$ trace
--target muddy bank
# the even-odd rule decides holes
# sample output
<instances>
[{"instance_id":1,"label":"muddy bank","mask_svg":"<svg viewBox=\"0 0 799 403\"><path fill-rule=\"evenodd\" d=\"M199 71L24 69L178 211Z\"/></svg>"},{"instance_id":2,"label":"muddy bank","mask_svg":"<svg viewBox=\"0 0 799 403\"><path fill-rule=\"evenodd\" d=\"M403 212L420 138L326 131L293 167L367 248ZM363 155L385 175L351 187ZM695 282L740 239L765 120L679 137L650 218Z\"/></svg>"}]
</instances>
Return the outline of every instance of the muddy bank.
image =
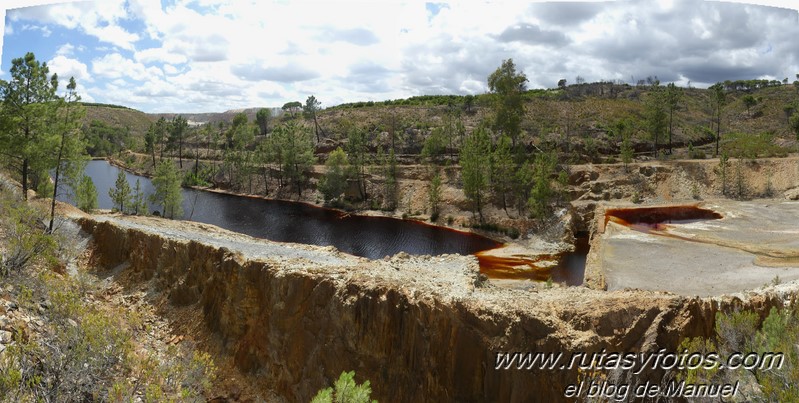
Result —
<instances>
[{"instance_id":1,"label":"muddy bank","mask_svg":"<svg viewBox=\"0 0 799 403\"><path fill-rule=\"evenodd\" d=\"M259 240L206 225L149 218L102 216L80 219L81 226L92 236L91 259L99 270L118 268L117 281L129 287L146 287L154 298L163 298L162 314L197 330L188 337L206 337L212 351L230 358L245 379L257 386L257 393L267 397L270 391L288 401L306 401L345 370L356 370L358 380L371 380L375 398L385 401L502 401L561 400L566 386L577 381L577 371L494 370L495 354L501 351L548 351L569 353L577 351L655 351L661 348L674 349L684 337L711 335L716 312L737 307L753 308L764 314L769 307L783 303L778 294L755 294L744 297L688 298L666 293L635 291L602 292L581 287L526 291L497 288L479 276L476 258L460 256L418 257L401 254L386 260L369 261L317 247L282 244Z\"/></svg>"}]
</instances>

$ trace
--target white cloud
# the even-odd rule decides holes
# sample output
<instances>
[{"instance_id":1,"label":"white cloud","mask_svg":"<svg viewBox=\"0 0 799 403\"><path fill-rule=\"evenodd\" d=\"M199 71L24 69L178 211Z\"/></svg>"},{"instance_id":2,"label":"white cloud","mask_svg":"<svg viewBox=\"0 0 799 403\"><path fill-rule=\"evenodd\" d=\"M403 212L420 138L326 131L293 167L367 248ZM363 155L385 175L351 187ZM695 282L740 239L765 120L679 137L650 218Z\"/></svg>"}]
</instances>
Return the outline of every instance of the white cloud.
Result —
<instances>
[{"instance_id":1,"label":"white cloud","mask_svg":"<svg viewBox=\"0 0 799 403\"><path fill-rule=\"evenodd\" d=\"M48 37L52 34L51 30L46 26L35 25L31 24L24 24L21 29L23 31L39 31L41 32L43 37L47 38Z\"/></svg>"},{"instance_id":2,"label":"white cloud","mask_svg":"<svg viewBox=\"0 0 799 403\"><path fill-rule=\"evenodd\" d=\"M97 98L153 111L183 111L220 110L258 105L277 105L314 95L327 106L342 102L403 97L427 93L478 93L486 91L486 77L509 57L528 75L530 87L554 87L558 79L582 76L589 81L658 75L662 81L705 83L726 79L793 76L799 69L799 49L794 45L798 34L796 13L760 7L680 0L573 3L547 2L450 2L431 13L423 2L379 2L363 3L333 2L280 2L225 0L174 0L164 7L161 0L106 0L15 10L9 14L9 21L21 21L5 35L19 35L24 23L36 27L59 26L82 31L110 45L93 49L94 60L88 60L77 39L60 47L52 61L96 81L87 89ZM145 28L133 33L124 28L131 19Z\"/></svg>"},{"instance_id":3,"label":"white cloud","mask_svg":"<svg viewBox=\"0 0 799 403\"><path fill-rule=\"evenodd\" d=\"M170 64L164 64L163 67L164 72L169 75L174 75L180 72L176 67Z\"/></svg>"},{"instance_id":4,"label":"white cloud","mask_svg":"<svg viewBox=\"0 0 799 403\"><path fill-rule=\"evenodd\" d=\"M153 77L159 77L163 75L162 69L153 66L147 67L143 64L134 61L124 57L118 53L111 53L92 61L92 72L96 75L112 79L128 78L140 81L146 81Z\"/></svg>"},{"instance_id":5,"label":"white cloud","mask_svg":"<svg viewBox=\"0 0 799 403\"><path fill-rule=\"evenodd\" d=\"M72 55L75 49L73 45L69 43L65 43L57 49L56 54L57 55L68 56Z\"/></svg>"},{"instance_id":6,"label":"white cloud","mask_svg":"<svg viewBox=\"0 0 799 403\"><path fill-rule=\"evenodd\" d=\"M134 43L140 38L137 34L128 32L119 26L120 21L128 18L127 12L125 8L125 2L121 0L100 0L96 1L83 1L36 7L27 7L9 10L8 14L11 21L27 20L40 23L58 25L70 29L79 29L103 42L109 43L124 49L130 50L134 49Z\"/></svg>"},{"instance_id":7,"label":"white cloud","mask_svg":"<svg viewBox=\"0 0 799 403\"><path fill-rule=\"evenodd\" d=\"M59 81L68 82L69 77L74 77L77 82L92 82L93 80L89 73L86 65L78 60L67 57L63 55L59 55L47 62L49 69L51 73L57 73L60 79Z\"/></svg>"}]
</instances>

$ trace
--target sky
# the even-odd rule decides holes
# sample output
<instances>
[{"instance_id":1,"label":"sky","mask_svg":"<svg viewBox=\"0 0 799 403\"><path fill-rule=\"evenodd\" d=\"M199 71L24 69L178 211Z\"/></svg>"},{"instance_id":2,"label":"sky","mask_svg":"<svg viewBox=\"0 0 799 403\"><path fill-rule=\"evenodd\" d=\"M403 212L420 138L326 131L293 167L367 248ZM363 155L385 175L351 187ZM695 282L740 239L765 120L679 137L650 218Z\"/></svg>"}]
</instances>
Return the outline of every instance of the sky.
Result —
<instances>
[{"instance_id":1,"label":"sky","mask_svg":"<svg viewBox=\"0 0 799 403\"><path fill-rule=\"evenodd\" d=\"M75 76L83 101L124 105L150 113L218 112L249 107L276 107L314 95L325 107L347 102L404 98L417 95L485 93L487 76L510 57L528 79L528 88L554 88L561 78L572 84L578 75L587 81L616 80L632 83L650 77L684 86L705 87L718 81L759 78L795 81L799 68L799 2L667 0L583 2L457 1L436 3L420 1L366 1L112 0L86 1L6 0L0 5L2 37L0 79L8 80L11 60L31 51L62 79L62 91L69 76ZM775 7L782 3L792 4L793 9Z\"/></svg>"}]
</instances>

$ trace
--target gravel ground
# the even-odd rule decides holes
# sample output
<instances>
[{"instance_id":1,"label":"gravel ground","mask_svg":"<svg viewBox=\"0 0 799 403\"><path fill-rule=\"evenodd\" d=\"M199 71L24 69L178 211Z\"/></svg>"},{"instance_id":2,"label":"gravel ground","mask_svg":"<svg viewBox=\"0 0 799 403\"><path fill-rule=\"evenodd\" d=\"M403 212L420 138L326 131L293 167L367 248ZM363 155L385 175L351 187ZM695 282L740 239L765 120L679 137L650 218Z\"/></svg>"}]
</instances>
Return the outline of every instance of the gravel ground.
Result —
<instances>
[{"instance_id":1,"label":"gravel ground","mask_svg":"<svg viewBox=\"0 0 799 403\"><path fill-rule=\"evenodd\" d=\"M109 221L125 228L131 228L179 240L195 241L240 253L246 258L258 260L268 259L272 260L277 258L284 261L300 259L315 265L328 266L354 266L364 259L342 253L331 247L316 247L308 245L283 243L278 243L225 230L215 226L199 223L186 221L168 220L146 217L111 215L95 215L95 219L100 222Z\"/></svg>"}]
</instances>

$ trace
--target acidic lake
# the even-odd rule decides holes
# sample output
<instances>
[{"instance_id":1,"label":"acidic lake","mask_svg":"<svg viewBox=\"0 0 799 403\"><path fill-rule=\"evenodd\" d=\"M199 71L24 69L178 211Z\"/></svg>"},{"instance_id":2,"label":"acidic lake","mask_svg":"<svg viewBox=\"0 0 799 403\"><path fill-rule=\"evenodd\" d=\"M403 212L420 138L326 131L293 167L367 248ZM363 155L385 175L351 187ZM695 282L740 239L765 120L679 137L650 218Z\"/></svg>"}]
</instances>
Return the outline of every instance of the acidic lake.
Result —
<instances>
[{"instance_id":1,"label":"acidic lake","mask_svg":"<svg viewBox=\"0 0 799 403\"><path fill-rule=\"evenodd\" d=\"M292 242L325 246L331 245L343 252L372 259L376 259L402 252L416 255L471 254L500 246L498 242L482 236L429 225L419 222L383 217L371 217L347 214L336 210L322 208L303 203L230 195L183 188L183 219L215 225L233 231L278 242ZM88 163L85 173L91 177L97 189L99 209L109 209L113 207L108 192L114 185L120 169L102 160L96 160ZM143 191L148 196L155 191L150 179L125 172L132 190L139 179ZM69 196L59 196L60 200L73 203ZM156 206L150 205L149 211L159 210Z\"/></svg>"}]
</instances>

